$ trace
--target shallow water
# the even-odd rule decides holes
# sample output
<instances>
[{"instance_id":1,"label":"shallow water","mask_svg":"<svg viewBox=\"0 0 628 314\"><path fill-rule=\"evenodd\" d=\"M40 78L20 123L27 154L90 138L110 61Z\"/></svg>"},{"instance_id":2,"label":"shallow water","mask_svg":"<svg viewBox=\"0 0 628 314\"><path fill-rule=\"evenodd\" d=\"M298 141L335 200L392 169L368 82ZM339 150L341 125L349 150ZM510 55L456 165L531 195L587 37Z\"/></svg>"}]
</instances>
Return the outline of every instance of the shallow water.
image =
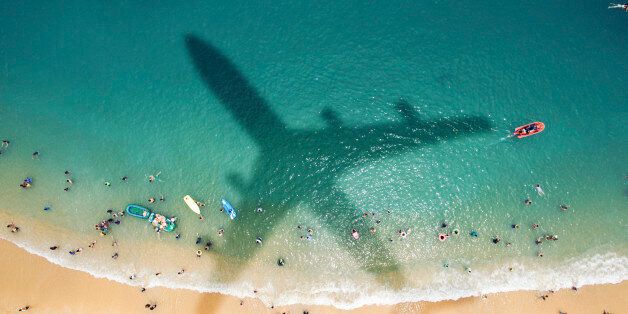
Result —
<instances>
[{"instance_id":1,"label":"shallow water","mask_svg":"<svg viewBox=\"0 0 628 314\"><path fill-rule=\"evenodd\" d=\"M343 307L414 300L439 300L495 291L554 288L589 283L615 282L628 278L626 219L626 80L628 72L625 15L594 4L534 3L497 7L479 3L384 3L368 5L347 3L291 4L276 1L271 9L248 3L189 3L177 6L122 3L115 6L79 3L62 5L0 4L0 137L12 140L0 157L0 216L23 227L17 236L4 229L0 235L66 266L137 285L163 285L242 295L256 295L269 304L322 303ZM156 235L147 224L128 216L103 239L93 229L111 207L119 211L133 202L179 218L179 241L170 234ZM546 131L521 140L506 137L514 127L533 121L545 121ZM181 200L186 193L206 203L204 222L197 219ZM234 222L218 210L223 196L231 200L240 213ZM196 258L195 233L213 242L212 250ZM95 249L72 257L67 251L96 241ZM436 235L456 228L462 233L440 244ZM555 233L560 240L534 245L534 238ZM16 186L27 176L34 177L33 188L23 191ZM66 193L64 170L70 170L74 183ZM163 196L167 201L148 205L147 198ZM352 227L362 232L360 241L350 239ZM410 236L401 240L396 231L411 228ZM547 195L540 197L533 189L539 182ZM46 247L60 243L63 249L51 253ZM160 172L157 182L150 184L146 177ZM312 241L299 238L313 228ZM283 268L275 265L279 256L287 261ZM472 229L480 232L478 239L467 236ZM497 234L502 240L497 246L490 241ZM565 213L557 207L563 203L571 206ZM135 273L139 278L130 283L127 277ZM30 158L33 151L41 152L37 160ZM529 196L534 205L522 205ZM186 276L175 275L183 266ZM216 235L224 227L225 237Z\"/></svg>"}]
</instances>

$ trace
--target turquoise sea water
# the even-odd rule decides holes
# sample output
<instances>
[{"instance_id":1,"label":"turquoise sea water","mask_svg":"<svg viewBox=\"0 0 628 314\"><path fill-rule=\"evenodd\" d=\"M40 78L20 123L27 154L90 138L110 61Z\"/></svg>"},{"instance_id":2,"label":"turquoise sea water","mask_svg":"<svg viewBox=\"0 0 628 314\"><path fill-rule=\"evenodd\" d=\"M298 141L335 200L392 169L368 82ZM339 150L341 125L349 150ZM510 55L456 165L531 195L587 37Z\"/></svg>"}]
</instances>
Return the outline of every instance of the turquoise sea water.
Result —
<instances>
[{"instance_id":1,"label":"turquoise sea water","mask_svg":"<svg viewBox=\"0 0 628 314\"><path fill-rule=\"evenodd\" d=\"M628 75L628 40L625 34L628 14L606 10L606 3L540 2L519 3L401 2L331 2L295 3L278 1L271 4L191 2L181 4L120 2L104 4L78 2L0 3L0 136L11 141L0 157L0 218L21 225L18 235L2 229L0 236L66 266L132 284L180 287L258 297L269 304L304 303L331 304L346 308L368 303L392 303L410 300L440 300L495 291L553 288L628 279L627 188L625 176L628 153L626 120ZM146 224L128 216L106 237L100 237L92 225L107 217L106 209L122 210L128 203L138 203L165 214L178 216L180 240L169 234L156 235ZM544 133L523 139L507 138L513 128L536 120L547 124ZM200 222L181 200L186 193L207 204ZM219 209L222 196L232 200L240 215L232 222ZM195 257L197 233L214 244L201 258ZM34 178L33 188L24 191L17 186L27 176ZM437 240L438 233L452 233L455 228L462 232L442 243ZM534 244L536 237L557 234L560 240ZM74 183L66 193L65 170L71 171ZM86 250L78 257L66 253L77 246ZM147 176L161 172L158 182L148 183ZM546 196L538 196L532 185L542 185ZM353 227L362 234L357 242L350 237ZM162 197L167 201L148 204L148 197ZM399 229L412 229L404 240L398 236ZM313 228L312 240L304 239L307 228ZM51 244L59 244L62 250L48 251ZM559 211L559 204L569 204L569 211ZM477 239L467 235L472 229L480 233ZM91 240L98 242L93 250L86 249ZM503 240L496 245L490 240L496 235ZM186 276L175 275L180 268L186 268ZM287 265L276 266L281 256ZM532 206L522 205L529 196Z\"/></svg>"}]
</instances>

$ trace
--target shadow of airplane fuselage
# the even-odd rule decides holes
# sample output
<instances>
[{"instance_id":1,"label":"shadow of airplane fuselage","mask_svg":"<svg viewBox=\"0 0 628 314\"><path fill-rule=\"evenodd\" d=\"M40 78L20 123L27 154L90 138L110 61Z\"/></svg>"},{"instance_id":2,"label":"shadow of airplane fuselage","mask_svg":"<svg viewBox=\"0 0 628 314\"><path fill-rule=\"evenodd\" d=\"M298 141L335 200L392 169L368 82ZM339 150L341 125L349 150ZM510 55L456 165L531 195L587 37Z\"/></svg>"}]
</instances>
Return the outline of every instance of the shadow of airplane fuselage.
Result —
<instances>
[{"instance_id":1,"label":"shadow of airplane fuselage","mask_svg":"<svg viewBox=\"0 0 628 314\"><path fill-rule=\"evenodd\" d=\"M408 103L400 100L397 109L404 119L400 122L376 124L359 127L345 126L331 110L324 111L322 115L328 126L317 130L292 129L283 123L235 65L215 47L193 35L187 35L185 41L189 54L200 76L206 85L244 130L255 142L260 151L249 182L236 174L229 175L229 179L239 192L242 200L235 207L241 209L239 217L224 231L228 241L242 245L228 245L222 253L243 259L242 265L229 265L230 278L235 278L239 270L255 253L254 237L270 235L274 226L272 222L281 221L287 209L302 204L306 205L326 228L336 233L337 243L344 248L357 260L361 261L364 270L371 272L386 282L403 282L403 275L397 261L387 247L388 241L380 236L364 236L358 241L352 239L350 233L352 228L359 228L355 223L355 206L351 204L346 194L334 185L345 170L371 160L402 153L414 148L452 138L489 131L491 126L487 118L468 116L421 121ZM255 213L253 209L260 206L266 210L262 214ZM369 230L360 230L363 235L367 234Z\"/></svg>"}]
</instances>

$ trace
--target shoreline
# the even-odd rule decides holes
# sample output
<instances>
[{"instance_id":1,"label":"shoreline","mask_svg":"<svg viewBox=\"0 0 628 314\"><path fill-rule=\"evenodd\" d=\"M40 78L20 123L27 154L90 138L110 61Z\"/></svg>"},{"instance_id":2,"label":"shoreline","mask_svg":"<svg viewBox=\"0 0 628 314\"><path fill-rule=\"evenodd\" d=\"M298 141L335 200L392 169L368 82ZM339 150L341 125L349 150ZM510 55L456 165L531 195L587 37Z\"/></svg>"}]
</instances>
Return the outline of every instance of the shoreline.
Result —
<instances>
[{"instance_id":1,"label":"shoreline","mask_svg":"<svg viewBox=\"0 0 628 314\"><path fill-rule=\"evenodd\" d=\"M149 288L142 293L139 288L103 278L97 278L87 273L63 267L50 262L43 257L30 253L7 240L0 240L0 249L4 253L0 257L0 273L6 284L0 288L0 293L4 296L0 302L0 311L10 312L27 305L37 312L112 312L133 313L147 311L143 306L148 303L155 303L159 306L153 312L207 313L209 308L210 313L247 312L285 312L296 313L307 311L318 313L339 313L348 311L329 306L297 304L270 308L255 298L241 298L217 293L203 293L185 289L174 289L161 287ZM525 313L549 312L586 313L607 311L614 312L628 308L628 300L622 296L628 294L628 280L617 284L608 284L585 286L575 291L571 289L563 289L556 292L519 291L490 294L480 297L468 297L460 299L436 302L414 302L391 305L368 305L350 311L358 313L426 312L435 313L468 312L482 312L503 313L510 312L514 307ZM546 300L541 299L542 295L547 295Z\"/></svg>"}]
</instances>

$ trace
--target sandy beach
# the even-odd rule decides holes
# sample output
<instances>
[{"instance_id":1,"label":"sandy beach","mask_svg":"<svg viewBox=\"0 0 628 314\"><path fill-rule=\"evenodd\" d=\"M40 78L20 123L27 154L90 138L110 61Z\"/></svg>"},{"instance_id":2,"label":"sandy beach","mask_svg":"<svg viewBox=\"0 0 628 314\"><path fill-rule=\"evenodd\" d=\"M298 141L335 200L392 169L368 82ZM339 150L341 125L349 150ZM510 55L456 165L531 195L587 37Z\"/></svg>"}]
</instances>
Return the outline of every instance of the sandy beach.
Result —
<instances>
[{"instance_id":1,"label":"sandy beach","mask_svg":"<svg viewBox=\"0 0 628 314\"><path fill-rule=\"evenodd\" d=\"M298 305L270 308L255 299L240 299L219 294L200 293L188 290L180 290L161 288L154 288L141 292L139 288L130 286L104 279L95 278L88 274L58 266L41 257L29 253L8 241L1 240L0 273L6 284L0 286L0 312L7 313L16 312L19 307L30 306L29 312L40 313L130 313L152 312L145 308L146 303L157 303L154 313L301 313L305 311L312 313L338 313L349 312L326 306L316 306ZM384 306L367 306L351 311L358 313L557 313L602 313L606 311L613 313L625 313L628 308L628 285L625 281L619 284L598 285L581 287L577 291L566 289L555 292L544 292L530 291L493 294L481 297L473 297L452 301L407 303ZM541 296L547 295L545 301Z\"/></svg>"}]
</instances>

